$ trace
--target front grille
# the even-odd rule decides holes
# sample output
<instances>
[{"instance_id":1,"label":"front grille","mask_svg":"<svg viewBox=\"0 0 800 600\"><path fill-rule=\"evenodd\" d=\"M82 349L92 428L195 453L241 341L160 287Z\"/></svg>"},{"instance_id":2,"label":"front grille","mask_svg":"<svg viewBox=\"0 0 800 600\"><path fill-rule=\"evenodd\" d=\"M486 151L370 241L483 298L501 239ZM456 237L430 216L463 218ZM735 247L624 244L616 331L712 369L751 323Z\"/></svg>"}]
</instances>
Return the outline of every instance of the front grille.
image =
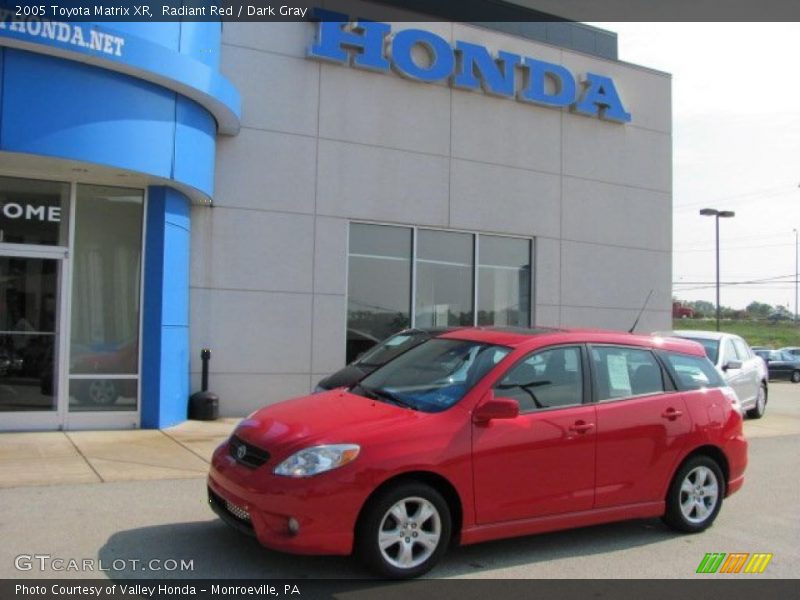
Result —
<instances>
[{"instance_id":1,"label":"front grille","mask_svg":"<svg viewBox=\"0 0 800 600\"><path fill-rule=\"evenodd\" d=\"M234 504L227 500L225 500L225 506L228 511L234 516L240 520L250 522L250 516L249 512L245 509Z\"/></svg>"},{"instance_id":2,"label":"front grille","mask_svg":"<svg viewBox=\"0 0 800 600\"><path fill-rule=\"evenodd\" d=\"M233 527L246 534L251 536L255 535L253 525L248 511L228 501L212 491L210 487L208 489L208 498L211 508L226 522Z\"/></svg>"},{"instance_id":3,"label":"front grille","mask_svg":"<svg viewBox=\"0 0 800 600\"><path fill-rule=\"evenodd\" d=\"M237 462L249 468L255 469L261 466L269 460L270 454L266 451L253 445L248 443L234 435L231 438L229 444L229 453Z\"/></svg>"}]
</instances>

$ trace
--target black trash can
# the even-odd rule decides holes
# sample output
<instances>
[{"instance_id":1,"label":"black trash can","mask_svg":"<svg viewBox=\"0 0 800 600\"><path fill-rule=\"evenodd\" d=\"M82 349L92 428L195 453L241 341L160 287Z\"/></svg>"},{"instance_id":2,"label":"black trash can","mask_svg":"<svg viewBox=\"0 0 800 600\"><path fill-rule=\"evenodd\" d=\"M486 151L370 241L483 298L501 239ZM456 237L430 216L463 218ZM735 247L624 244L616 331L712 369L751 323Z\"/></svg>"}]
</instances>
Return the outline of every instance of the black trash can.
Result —
<instances>
[{"instance_id":1,"label":"black trash can","mask_svg":"<svg viewBox=\"0 0 800 600\"><path fill-rule=\"evenodd\" d=\"M216 394L206 391L202 391L194 394L190 397L189 408L189 419L206 421L211 420L217 420L219 413L219 398Z\"/></svg>"}]
</instances>

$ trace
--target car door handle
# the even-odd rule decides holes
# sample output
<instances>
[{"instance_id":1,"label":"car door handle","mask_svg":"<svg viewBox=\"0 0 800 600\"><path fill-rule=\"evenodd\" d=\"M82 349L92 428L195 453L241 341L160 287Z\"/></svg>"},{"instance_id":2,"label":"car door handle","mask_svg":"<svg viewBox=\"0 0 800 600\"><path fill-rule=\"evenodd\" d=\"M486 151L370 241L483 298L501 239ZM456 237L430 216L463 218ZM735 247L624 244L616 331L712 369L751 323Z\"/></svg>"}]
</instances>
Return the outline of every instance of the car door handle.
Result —
<instances>
[{"instance_id":1,"label":"car door handle","mask_svg":"<svg viewBox=\"0 0 800 600\"><path fill-rule=\"evenodd\" d=\"M586 423L585 421L579 420L574 423L569 429L569 430L574 432L583 434L588 432L594 427L594 423Z\"/></svg>"},{"instance_id":2,"label":"car door handle","mask_svg":"<svg viewBox=\"0 0 800 600\"><path fill-rule=\"evenodd\" d=\"M673 408L669 408L663 412L661 416L666 419L673 421L675 420L683 414L682 411Z\"/></svg>"}]
</instances>

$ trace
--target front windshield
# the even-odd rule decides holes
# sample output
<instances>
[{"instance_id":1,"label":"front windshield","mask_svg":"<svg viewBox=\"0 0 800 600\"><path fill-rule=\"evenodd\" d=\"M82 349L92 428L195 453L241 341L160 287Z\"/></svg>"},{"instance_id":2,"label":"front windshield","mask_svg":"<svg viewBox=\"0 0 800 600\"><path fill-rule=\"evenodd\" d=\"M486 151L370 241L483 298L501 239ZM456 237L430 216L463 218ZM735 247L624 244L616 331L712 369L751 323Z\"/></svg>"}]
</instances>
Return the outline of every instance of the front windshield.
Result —
<instances>
[{"instance_id":1,"label":"front windshield","mask_svg":"<svg viewBox=\"0 0 800 600\"><path fill-rule=\"evenodd\" d=\"M718 355L719 347L719 340L687 337L687 339L700 343L704 347L706 355L713 364L716 364Z\"/></svg>"},{"instance_id":2,"label":"front windshield","mask_svg":"<svg viewBox=\"0 0 800 600\"><path fill-rule=\"evenodd\" d=\"M356 361L356 364L376 367L381 366L413 347L423 342L427 337L420 332L401 332L390 337L369 350Z\"/></svg>"},{"instance_id":3,"label":"front windshield","mask_svg":"<svg viewBox=\"0 0 800 600\"><path fill-rule=\"evenodd\" d=\"M510 348L472 341L444 339L431 339L405 353L368 376L353 388L353 392L426 412L439 412L456 404L494 366L510 353Z\"/></svg>"}]
</instances>

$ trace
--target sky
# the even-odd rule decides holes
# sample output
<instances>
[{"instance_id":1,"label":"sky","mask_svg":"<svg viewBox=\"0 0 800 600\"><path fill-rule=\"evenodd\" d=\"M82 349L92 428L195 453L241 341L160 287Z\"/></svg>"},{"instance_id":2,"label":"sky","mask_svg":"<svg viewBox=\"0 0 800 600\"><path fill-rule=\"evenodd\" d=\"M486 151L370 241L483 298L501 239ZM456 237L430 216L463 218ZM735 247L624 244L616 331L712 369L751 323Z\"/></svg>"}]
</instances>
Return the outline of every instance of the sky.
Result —
<instances>
[{"instance_id":1,"label":"sky","mask_svg":"<svg viewBox=\"0 0 800 600\"><path fill-rule=\"evenodd\" d=\"M735 211L735 218L720 219L721 305L744 309L752 300L795 309L796 229L800 229L800 23L590 23L617 33L620 60L672 73L673 145L673 295L682 300L715 300L715 218L699 216L699 209L706 207ZM743 282L747 285L724 285L728 282Z\"/></svg>"}]
</instances>

